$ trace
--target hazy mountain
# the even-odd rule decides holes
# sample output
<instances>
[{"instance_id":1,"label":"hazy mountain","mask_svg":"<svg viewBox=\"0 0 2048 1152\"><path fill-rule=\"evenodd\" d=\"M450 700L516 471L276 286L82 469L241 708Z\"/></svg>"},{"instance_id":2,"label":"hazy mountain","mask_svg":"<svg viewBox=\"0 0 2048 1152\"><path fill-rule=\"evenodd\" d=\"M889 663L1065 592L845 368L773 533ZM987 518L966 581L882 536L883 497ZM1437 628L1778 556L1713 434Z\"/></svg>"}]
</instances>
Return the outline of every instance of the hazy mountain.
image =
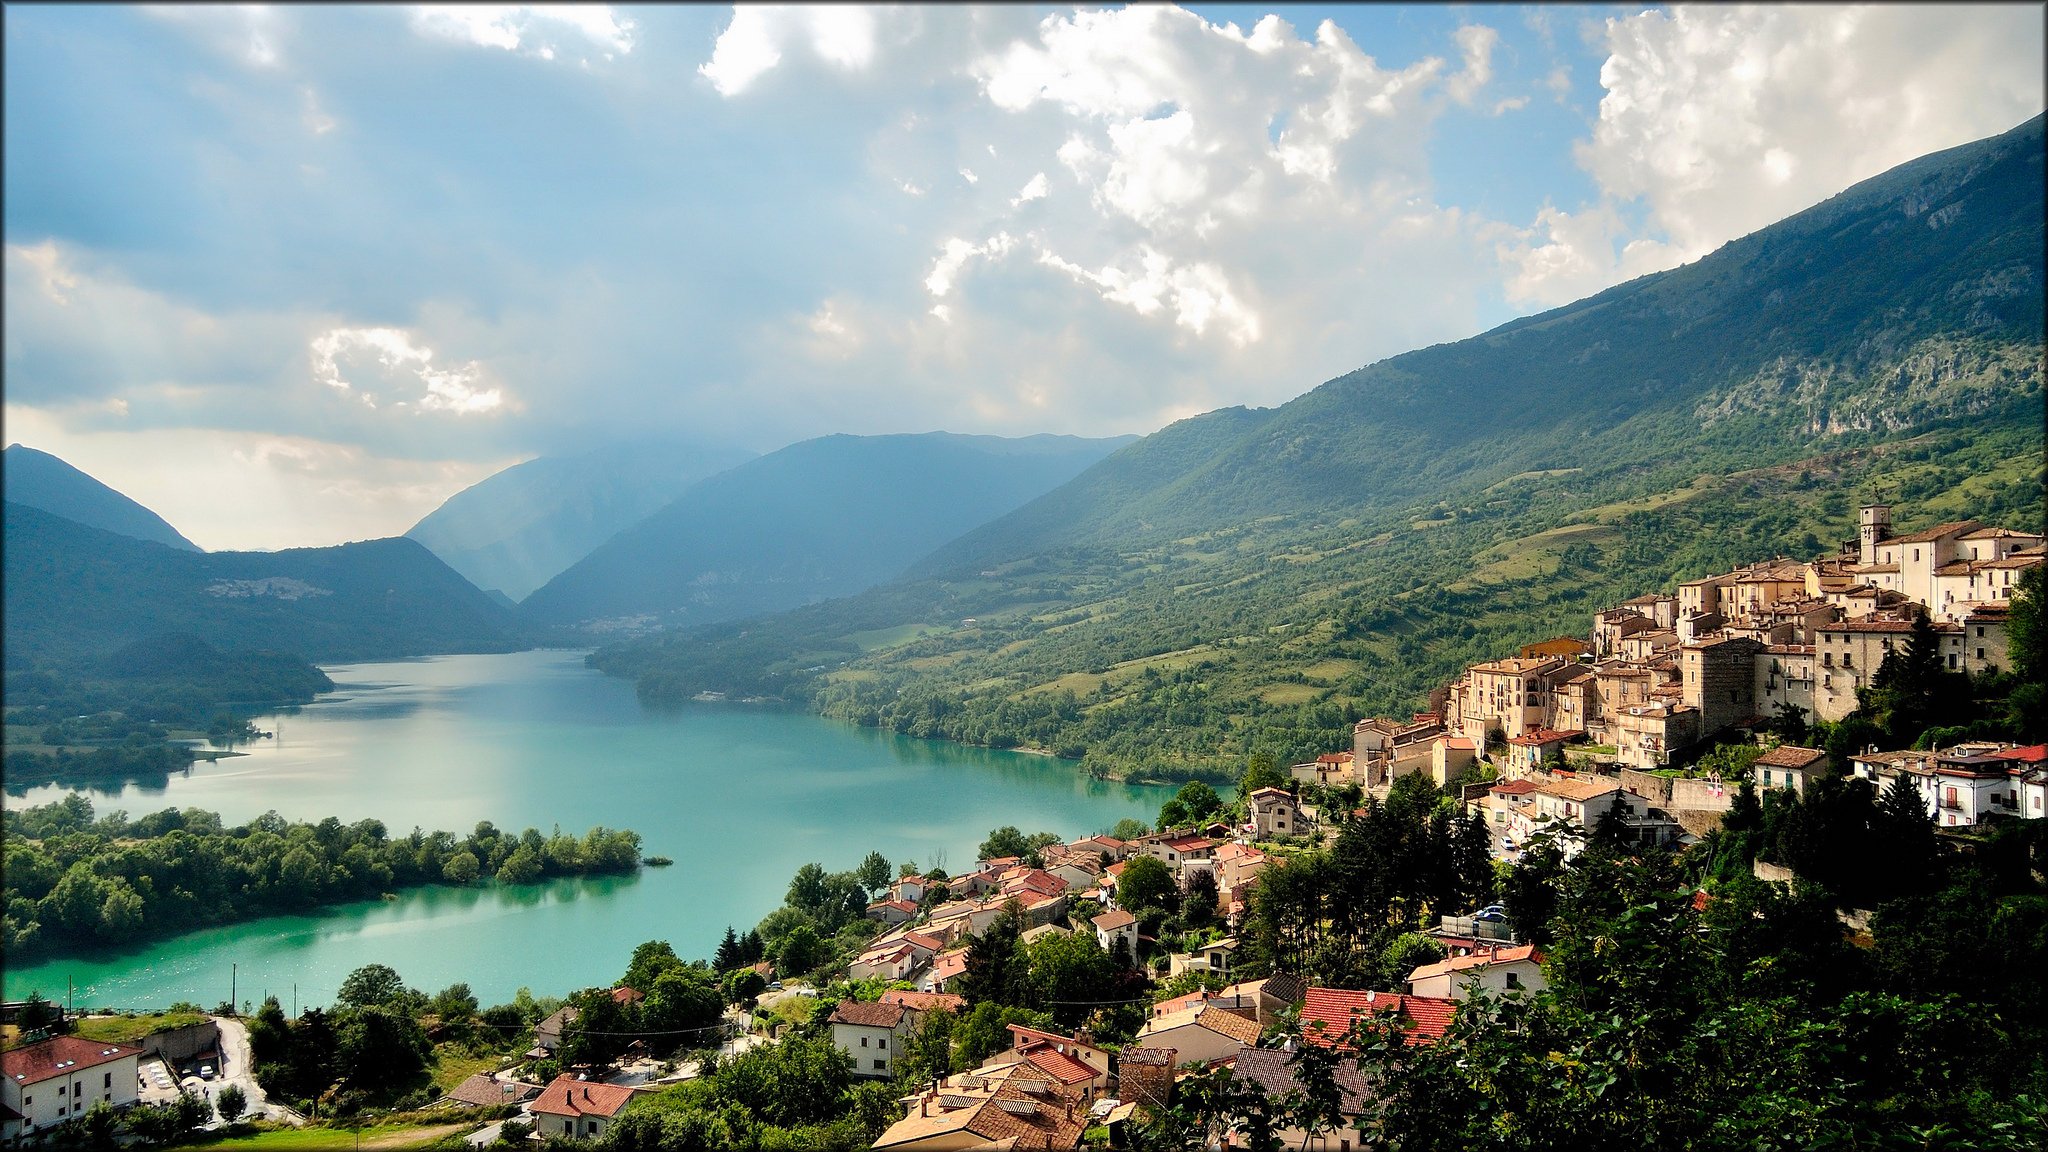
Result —
<instances>
[{"instance_id":1,"label":"hazy mountain","mask_svg":"<svg viewBox=\"0 0 2048 1152\"><path fill-rule=\"evenodd\" d=\"M536 458L504 470L454 495L404 534L420 542L481 589L502 591L512 602L522 599L618 532L668 504L693 483L751 459L756 454L734 447L678 442L625 442L570 456Z\"/></svg>"},{"instance_id":2,"label":"hazy mountain","mask_svg":"<svg viewBox=\"0 0 2048 1152\"><path fill-rule=\"evenodd\" d=\"M286 652L317 661L380 659L450 652L505 651L524 645L513 616L414 541L397 538L275 552L190 552L90 527L10 500L4 508L5 645L10 666L30 660L109 652L166 633L189 633L222 650Z\"/></svg>"},{"instance_id":3,"label":"hazy mountain","mask_svg":"<svg viewBox=\"0 0 2048 1152\"><path fill-rule=\"evenodd\" d=\"M1344 376L1272 410L1226 409L1181 422L1117 452L1056 490L935 550L895 583L766 619L615 646L597 654L601 668L638 678L643 699L669 702L710 688L803 698L826 714L919 735L1087 752L1095 771L1149 774L1234 771L1254 749L1283 758L1346 747L1352 719L1415 709L1462 666L1547 636L1583 632L1595 607L1775 553L1810 557L1855 532L1855 504L1880 487L1914 525L1968 517L2040 530L2043 409L2043 122L2039 117L2009 133L1911 162L1691 263L1468 339L1401 355Z\"/></svg>"},{"instance_id":4,"label":"hazy mountain","mask_svg":"<svg viewBox=\"0 0 2048 1152\"><path fill-rule=\"evenodd\" d=\"M920 435L830 436L793 445L697 483L659 512L613 538L529 597L520 608L529 621L560 625L641 615L663 623L696 623L736 618L855 592L900 573L909 562L950 538L1054 488L1129 440L1039 436L1016 439L933 433Z\"/></svg>"},{"instance_id":5,"label":"hazy mountain","mask_svg":"<svg viewBox=\"0 0 2048 1152\"><path fill-rule=\"evenodd\" d=\"M0 465L4 465L5 500L36 508L73 521L112 532L189 551L201 551L155 513L53 455L15 443L0 453Z\"/></svg>"}]
</instances>

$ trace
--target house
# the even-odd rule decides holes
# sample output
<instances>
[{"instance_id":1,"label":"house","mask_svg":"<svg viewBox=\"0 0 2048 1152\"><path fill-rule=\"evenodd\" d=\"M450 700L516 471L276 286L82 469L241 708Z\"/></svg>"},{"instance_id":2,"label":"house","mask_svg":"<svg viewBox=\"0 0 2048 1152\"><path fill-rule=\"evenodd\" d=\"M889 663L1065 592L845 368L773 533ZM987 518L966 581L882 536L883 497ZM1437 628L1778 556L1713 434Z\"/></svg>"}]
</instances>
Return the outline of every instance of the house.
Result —
<instances>
[{"instance_id":1,"label":"house","mask_svg":"<svg viewBox=\"0 0 2048 1152\"><path fill-rule=\"evenodd\" d=\"M1286 973L1277 973L1260 980L1237 983L1204 995L1207 1003L1252 1019L1263 1028L1277 1023L1281 1013L1291 1011L1301 1003L1308 986L1302 978Z\"/></svg>"},{"instance_id":2,"label":"house","mask_svg":"<svg viewBox=\"0 0 2048 1152\"><path fill-rule=\"evenodd\" d=\"M1457 727L1462 734L1483 748L1490 732L1499 731L1509 738L1543 726L1550 708L1549 676L1563 668L1567 662L1555 657L1540 657L1532 659L1507 659L1474 665L1468 668L1458 700Z\"/></svg>"},{"instance_id":3,"label":"house","mask_svg":"<svg viewBox=\"0 0 2048 1152\"><path fill-rule=\"evenodd\" d=\"M1431 774L1433 782L1443 788L1476 763L1478 748L1474 741L1465 736L1445 734L1438 737L1432 744Z\"/></svg>"},{"instance_id":4,"label":"house","mask_svg":"<svg viewBox=\"0 0 2048 1152\"><path fill-rule=\"evenodd\" d=\"M1109 1086L1112 1053L1096 1045L1085 1035L1070 1037L1014 1024L1007 1026L1014 1040L1009 1050L990 1060L990 1064L1015 1060L1027 1062L1067 1092L1080 1094L1083 1099L1092 1099Z\"/></svg>"},{"instance_id":5,"label":"house","mask_svg":"<svg viewBox=\"0 0 2048 1152\"><path fill-rule=\"evenodd\" d=\"M1166 1107L1171 1100L1177 1053L1173 1049L1134 1045L1125 1047L1117 1056L1119 1096L1127 1102L1134 1101L1154 1109Z\"/></svg>"},{"instance_id":6,"label":"house","mask_svg":"<svg viewBox=\"0 0 2048 1152\"><path fill-rule=\"evenodd\" d=\"M893 1058L902 1038L909 1034L910 1028L906 1021L908 1010L901 1004L870 1003L848 1000L840 1002L828 1018L834 1044L852 1060L855 1074L864 1077L886 1078L891 1075Z\"/></svg>"},{"instance_id":7,"label":"house","mask_svg":"<svg viewBox=\"0 0 2048 1152\"><path fill-rule=\"evenodd\" d=\"M892 981L906 979L938 953L939 941L912 931L901 936L885 937L875 942L848 967L849 978L856 980L878 978Z\"/></svg>"},{"instance_id":8,"label":"house","mask_svg":"<svg viewBox=\"0 0 2048 1152\"><path fill-rule=\"evenodd\" d=\"M1204 836L1192 833L1170 833L1156 833L1142 839L1140 843L1144 851L1172 867L1178 875L1184 861L1211 859L1216 846L1215 842Z\"/></svg>"},{"instance_id":9,"label":"house","mask_svg":"<svg viewBox=\"0 0 2048 1152\"><path fill-rule=\"evenodd\" d=\"M870 1147L895 1152L916 1152L979 1148L1064 1150L1076 1147L1088 1121L1077 1096L1067 1095L1049 1081L1029 1074L1017 1066L1004 1075L994 1071L955 1076L946 1083L929 1087L907 1100L909 1114L888 1128Z\"/></svg>"},{"instance_id":10,"label":"house","mask_svg":"<svg viewBox=\"0 0 2048 1152\"><path fill-rule=\"evenodd\" d=\"M1940 752L1907 751L1862 753L1851 758L1852 773L1873 781L1881 792L1901 775L1913 783L1933 820L1946 827L1975 825L1992 814L2027 815L2024 788L2041 763L2041 746L2023 748L1985 743L1968 743Z\"/></svg>"},{"instance_id":11,"label":"house","mask_svg":"<svg viewBox=\"0 0 2048 1152\"><path fill-rule=\"evenodd\" d=\"M1821 750L1788 745L1784 745L1769 750L1757 758L1753 766L1753 778L1759 788L1790 788L1802 795L1812 774L1820 769L1826 759L1826 753Z\"/></svg>"},{"instance_id":12,"label":"house","mask_svg":"<svg viewBox=\"0 0 2048 1152\"><path fill-rule=\"evenodd\" d=\"M1307 830L1298 800L1284 789L1269 786L1255 790L1246 798L1251 825L1255 834L1260 837L1303 835Z\"/></svg>"},{"instance_id":13,"label":"house","mask_svg":"<svg viewBox=\"0 0 2048 1152\"><path fill-rule=\"evenodd\" d=\"M538 1023L535 1028L535 1048L531 1054L538 1058L551 1058L561 1045L564 1029L575 1022L579 1014L578 1009L571 1005L565 1005Z\"/></svg>"},{"instance_id":14,"label":"house","mask_svg":"<svg viewBox=\"0 0 2048 1152\"><path fill-rule=\"evenodd\" d=\"M1591 832L1600 818L1610 810L1617 796L1622 801L1624 818L1645 819L1648 814L1648 799L1624 788L1612 779L1594 777L1585 779L1559 779L1538 783L1529 793L1532 803L1511 813L1509 827L1514 839L1524 842L1535 832L1547 826L1570 827L1582 832Z\"/></svg>"},{"instance_id":15,"label":"house","mask_svg":"<svg viewBox=\"0 0 2048 1152\"><path fill-rule=\"evenodd\" d=\"M1138 937L1137 918L1127 910L1117 909L1093 917L1091 923L1096 933L1098 943L1105 952L1113 957L1135 957Z\"/></svg>"},{"instance_id":16,"label":"house","mask_svg":"<svg viewBox=\"0 0 2048 1152\"><path fill-rule=\"evenodd\" d=\"M1268 1099L1277 1103L1298 1095L1302 1089L1296 1078L1292 1052L1282 1049L1264 1049L1247 1046L1239 1052L1230 1069L1232 1079L1257 1087ZM1292 1125L1279 1127L1272 1133L1281 1148L1313 1150L1317 1152L1349 1152L1358 1136L1347 1124L1321 1130L1311 1137L1305 1129ZM1356 1060L1338 1060L1330 1074L1339 1095L1339 1112L1348 1120L1362 1115L1374 1092Z\"/></svg>"},{"instance_id":17,"label":"house","mask_svg":"<svg viewBox=\"0 0 2048 1152\"><path fill-rule=\"evenodd\" d=\"M133 1106L139 1097L139 1061L144 1051L136 1045L89 1041L75 1036L60 1036L0 1053L0 1068L4 1068L4 1083L0 1083L0 1118L0 1137L10 1141L34 1138L83 1115L93 1105L102 1103L117 1109Z\"/></svg>"},{"instance_id":18,"label":"house","mask_svg":"<svg viewBox=\"0 0 2048 1152\"><path fill-rule=\"evenodd\" d=\"M623 1006L630 1006L642 1003L645 998L643 993L633 988L621 985L610 990L610 997L614 1003Z\"/></svg>"},{"instance_id":19,"label":"house","mask_svg":"<svg viewBox=\"0 0 2048 1152\"><path fill-rule=\"evenodd\" d=\"M921 902L925 894L933 885L923 876L914 874L899 878L887 890L890 899L908 902L915 905Z\"/></svg>"},{"instance_id":20,"label":"house","mask_svg":"<svg viewBox=\"0 0 2048 1152\"><path fill-rule=\"evenodd\" d=\"M1176 976L1189 971L1228 975L1233 966L1238 943L1234 937L1225 937L1196 948L1187 953L1172 954L1169 959L1169 976Z\"/></svg>"},{"instance_id":21,"label":"house","mask_svg":"<svg viewBox=\"0 0 2048 1152\"><path fill-rule=\"evenodd\" d=\"M1390 1013L1395 1015L1409 1044L1429 1043L1443 1036L1457 1007L1456 1000L1394 993L1323 988L1307 989L1300 1014L1303 1041L1324 1047L1347 1048L1343 1038L1356 1020Z\"/></svg>"},{"instance_id":22,"label":"house","mask_svg":"<svg viewBox=\"0 0 2048 1152\"><path fill-rule=\"evenodd\" d=\"M1501 948L1488 947L1471 953L1415 968L1408 977L1408 991L1411 996L1462 1001L1469 998L1472 988L1479 987L1497 995L1512 991L1538 991L1548 987L1540 968L1544 957L1533 945Z\"/></svg>"},{"instance_id":23,"label":"house","mask_svg":"<svg viewBox=\"0 0 2048 1152\"><path fill-rule=\"evenodd\" d=\"M1245 844L1227 842L1217 847L1213 862L1219 891L1226 899L1250 885L1255 878L1270 862L1264 852Z\"/></svg>"},{"instance_id":24,"label":"house","mask_svg":"<svg viewBox=\"0 0 2048 1152\"><path fill-rule=\"evenodd\" d=\"M1173 1049L1181 1063L1206 1063L1234 1056L1243 1045L1256 1043L1261 1030L1258 1024L1236 1013L1205 1003L1151 1018L1137 1034L1135 1043L1141 1046Z\"/></svg>"},{"instance_id":25,"label":"house","mask_svg":"<svg viewBox=\"0 0 2048 1152\"><path fill-rule=\"evenodd\" d=\"M967 951L963 948L938 954L933 960L931 969L919 984L922 991L945 992L953 981L965 972Z\"/></svg>"},{"instance_id":26,"label":"house","mask_svg":"<svg viewBox=\"0 0 2048 1152\"><path fill-rule=\"evenodd\" d=\"M1289 770L1291 778L1300 783L1315 783L1320 785L1343 784L1353 781L1355 756L1353 752L1320 754L1315 761L1292 765Z\"/></svg>"},{"instance_id":27,"label":"house","mask_svg":"<svg viewBox=\"0 0 2048 1152\"><path fill-rule=\"evenodd\" d=\"M918 913L918 905L912 901L900 899L889 899L868 904L866 916L887 925L899 925L915 919Z\"/></svg>"},{"instance_id":28,"label":"house","mask_svg":"<svg viewBox=\"0 0 2048 1152\"><path fill-rule=\"evenodd\" d=\"M487 1073L478 1072L467 1078L436 1103L445 1106L471 1108L483 1108L511 1104L521 1104L533 1099L543 1090L541 1085L512 1080L500 1080Z\"/></svg>"},{"instance_id":29,"label":"house","mask_svg":"<svg viewBox=\"0 0 2048 1152\"><path fill-rule=\"evenodd\" d=\"M1536 728L1521 735L1508 738L1507 765L1510 771L1525 773L1538 771L1551 756L1561 754L1568 743L1584 736L1583 731L1563 731L1547 728Z\"/></svg>"},{"instance_id":30,"label":"house","mask_svg":"<svg viewBox=\"0 0 2048 1152\"><path fill-rule=\"evenodd\" d=\"M590 1142L602 1139L608 1126L637 1094L633 1088L607 1084L584 1082L564 1073L543 1089L529 1107L534 1125L534 1136L541 1139L558 1136Z\"/></svg>"}]
</instances>

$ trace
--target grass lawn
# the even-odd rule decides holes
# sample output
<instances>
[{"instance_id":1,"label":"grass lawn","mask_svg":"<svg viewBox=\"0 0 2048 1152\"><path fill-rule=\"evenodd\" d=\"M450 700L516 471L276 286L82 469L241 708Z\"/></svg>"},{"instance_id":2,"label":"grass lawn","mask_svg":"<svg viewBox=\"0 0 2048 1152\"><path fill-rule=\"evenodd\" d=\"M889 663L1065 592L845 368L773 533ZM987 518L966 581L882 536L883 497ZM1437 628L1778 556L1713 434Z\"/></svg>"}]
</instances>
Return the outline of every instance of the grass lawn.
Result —
<instances>
[{"instance_id":1,"label":"grass lawn","mask_svg":"<svg viewBox=\"0 0 2048 1152\"><path fill-rule=\"evenodd\" d=\"M109 1043L131 1042L155 1033L202 1022L206 1018L203 1014L194 1012L170 1012L165 1013L115 1016L99 1018L76 1018L75 1036L91 1041Z\"/></svg>"},{"instance_id":2,"label":"grass lawn","mask_svg":"<svg viewBox=\"0 0 2048 1152\"><path fill-rule=\"evenodd\" d=\"M322 1128L280 1129L179 1146L222 1152L324 1152L355 1149L400 1150L448 1148L463 1148L461 1137L481 1126L480 1122L467 1121L458 1124L373 1126L356 1131L340 1128Z\"/></svg>"},{"instance_id":3,"label":"grass lawn","mask_svg":"<svg viewBox=\"0 0 2048 1152\"><path fill-rule=\"evenodd\" d=\"M473 1074L493 1072L499 1067L502 1057L498 1056L470 1057L445 1048L437 1053L437 1062L434 1072L433 1081L436 1087L444 1093L456 1086Z\"/></svg>"}]
</instances>

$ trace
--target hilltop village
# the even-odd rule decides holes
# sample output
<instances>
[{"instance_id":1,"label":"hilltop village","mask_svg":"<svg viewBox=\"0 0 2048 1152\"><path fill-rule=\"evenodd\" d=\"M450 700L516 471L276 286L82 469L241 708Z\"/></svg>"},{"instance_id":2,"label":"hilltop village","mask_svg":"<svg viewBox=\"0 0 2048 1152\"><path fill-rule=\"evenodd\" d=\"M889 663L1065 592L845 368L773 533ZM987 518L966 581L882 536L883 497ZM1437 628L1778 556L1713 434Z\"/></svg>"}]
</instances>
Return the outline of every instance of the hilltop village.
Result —
<instances>
[{"instance_id":1,"label":"hilltop village","mask_svg":"<svg viewBox=\"0 0 2048 1152\"><path fill-rule=\"evenodd\" d=\"M1895 535L1888 506L1868 505L1855 543L1810 562L1774 557L1594 612L1586 637L1557 637L1473 666L1410 718L1358 720L1351 747L1290 766L1253 762L1229 800L1194 782L1162 807L1156 828L1133 822L1075 839L996 828L964 874L870 858L844 874L809 865L792 880L785 905L695 964L650 940L615 986L479 1011L452 989L430 1000L388 974L350 982L383 989L341 1011L411 1013L440 1040L464 1019L497 1065L408 1100L422 1122L470 1132L470 1144L631 1149L696 1145L907 1149L1250 1146L1348 1150L1361 1133L1437 1123L1404 1077L1438 1057L1464 1069L1476 1047L1529 1033L1497 1022L1557 1008L1540 993L1615 996L1590 937L1630 939L1624 896L1679 927L1641 942L1657 988L1696 963L1747 971L1761 945L1743 932L1799 941L1770 962L1790 971L1879 972L1943 967L1920 952L1991 929L1913 930L1943 887L2040 902L2048 844L2048 746L2000 737L1971 690L2012 681L2016 619L2041 596L2043 536L1966 521ZM126 1108L163 1076L143 1046L59 1037L7 1053L7 1138L76 1133L39 1084L87 1073L93 1103ZM351 1097L291 1054L332 1035L268 1003L252 1025L255 1101L282 1123ZM2027 997L2029 953L2019 947L1974 960L1992 997ZM1635 1118L1633 1132L1649 1147L1702 1120ZM1721 939L1711 960L1676 960L1682 940ZM2000 1035L2024 1050L2038 1024ZM1572 1088L1531 1083L1539 1098Z\"/></svg>"}]
</instances>

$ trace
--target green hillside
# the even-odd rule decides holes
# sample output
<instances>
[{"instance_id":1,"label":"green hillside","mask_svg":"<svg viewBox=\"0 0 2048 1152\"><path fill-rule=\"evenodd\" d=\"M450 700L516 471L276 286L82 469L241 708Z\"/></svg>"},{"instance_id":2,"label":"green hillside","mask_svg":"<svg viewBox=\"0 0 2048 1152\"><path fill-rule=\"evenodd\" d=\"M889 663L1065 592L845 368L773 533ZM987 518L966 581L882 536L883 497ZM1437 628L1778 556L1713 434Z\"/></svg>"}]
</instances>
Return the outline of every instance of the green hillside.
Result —
<instances>
[{"instance_id":1,"label":"green hillside","mask_svg":"<svg viewBox=\"0 0 2048 1152\"><path fill-rule=\"evenodd\" d=\"M0 453L0 469L4 469L4 487L7 501L36 508L96 528L189 551L201 550L155 513L53 455L15 443Z\"/></svg>"},{"instance_id":2,"label":"green hillside","mask_svg":"<svg viewBox=\"0 0 2048 1152\"><path fill-rule=\"evenodd\" d=\"M398 538L266 553L191 553L106 532L9 501L5 508L5 648L9 668L107 654L136 641L169 633L190 633L225 651L281 651L319 662L392 658L444 652L505 651L524 644L512 616L414 541Z\"/></svg>"},{"instance_id":3,"label":"green hillside","mask_svg":"<svg viewBox=\"0 0 2048 1152\"><path fill-rule=\"evenodd\" d=\"M1549 635L1586 632L1596 607L1726 566L1776 554L1811 556L1854 534L1855 504L1881 485L1905 528L1964 515L2037 529L2042 521L2043 122L2038 118L2006 135L1912 162L1693 263L1473 338L1400 356L1331 382L1275 410L1210 412L1133 444L1049 495L936 551L899 583L785 615L607 648L593 662L639 681L643 699L676 702L705 689L784 695L841 718L926 735L1085 754L1090 771L1167 776L1230 770L1258 747L1286 758L1342 746L1357 715L1417 708L1464 664Z\"/></svg>"},{"instance_id":4,"label":"green hillside","mask_svg":"<svg viewBox=\"0 0 2048 1152\"><path fill-rule=\"evenodd\" d=\"M537 624L571 626L642 616L637 623L694 624L727 620L851 594L894 577L930 549L1057 487L1126 442L1062 436L1007 438L932 433L920 435L830 436L791 445L691 486L667 507L610 540L526 599L520 615Z\"/></svg>"}]
</instances>

